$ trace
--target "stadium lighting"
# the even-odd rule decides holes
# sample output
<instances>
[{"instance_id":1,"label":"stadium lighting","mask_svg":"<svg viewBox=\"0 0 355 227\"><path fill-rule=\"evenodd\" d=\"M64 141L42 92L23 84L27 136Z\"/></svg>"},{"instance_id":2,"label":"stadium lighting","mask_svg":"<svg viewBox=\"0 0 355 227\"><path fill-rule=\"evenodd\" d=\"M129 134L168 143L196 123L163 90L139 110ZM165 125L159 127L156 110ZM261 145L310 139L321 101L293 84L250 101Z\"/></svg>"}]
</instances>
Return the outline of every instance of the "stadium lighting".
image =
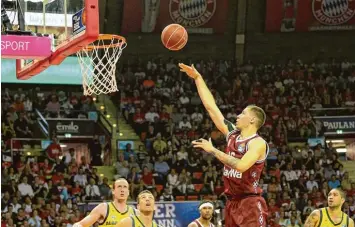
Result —
<instances>
[{"instance_id":1,"label":"stadium lighting","mask_svg":"<svg viewBox=\"0 0 355 227\"><path fill-rule=\"evenodd\" d=\"M347 151L347 149L345 148L338 148L336 149L337 153L346 153Z\"/></svg>"},{"instance_id":2,"label":"stadium lighting","mask_svg":"<svg viewBox=\"0 0 355 227\"><path fill-rule=\"evenodd\" d=\"M343 143L346 141L342 140L328 140L325 142L330 143L330 142L333 143Z\"/></svg>"}]
</instances>

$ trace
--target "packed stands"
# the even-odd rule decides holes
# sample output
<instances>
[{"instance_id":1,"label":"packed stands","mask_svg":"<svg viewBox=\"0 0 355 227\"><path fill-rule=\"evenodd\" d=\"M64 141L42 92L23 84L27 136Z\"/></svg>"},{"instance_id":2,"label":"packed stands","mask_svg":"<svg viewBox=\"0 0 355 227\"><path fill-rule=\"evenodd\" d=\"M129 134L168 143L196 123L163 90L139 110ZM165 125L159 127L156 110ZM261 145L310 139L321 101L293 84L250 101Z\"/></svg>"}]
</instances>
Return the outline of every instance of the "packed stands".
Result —
<instances>
[{"instance_id":1,"label":"packed stands","mask_svg":"<svg viewBox=\"0 0 355 227\"><path fill-rule=\"evenodd\" d=\"M270 151L263 177L259 184L264 189L264 195L269 205L269 226L286 226L297 223L300 227L308 215L314 208L325 205L327 192L333 187L341 187L348 192L348 200L345 204L346 213L355 218L355 182L351 182L338 159L338 154L331 146L301 147L290 147L289 140L306 142L306 138L314 136L321 131L315 123L309 110L313 108L332 107L355 107L355 66L348 62L315 63L309 64L291 60L282 65L271 65L247 63L238 67L230 61L209 61L195 62L195 67L202 73L213 93L217 103L228 120L234 122L239 112L248 104L255 104L264 108L268 116L265 125L259 133L269 142ZM178 71L176 59L159 59L143 63L139 61L124 65L118 76L120 87L120 105L123 116L141 138L145 145L134 151L129 145L118 154L116 177L126 177L131 185L131 199L135 198L138 192L144 189L152 190L157 199L162 201L183 200L197 200L204 198L222 201L217 205L223 208L224 195L222 181L222 164L212 157L191 147L191 141L198 138L212 138L214 144L222 151L225 147L224 136L216 129L203 107L192 80ZM2 226L8 226L12 223L25 226L69 226L85 215L81 212L79 204L84 202L110 199L111 193L108 183L109 179L100 177L95 169L83 159L78 162L73 149L63 155L53 136L52 156L31 157L20 153L7 162L6 155L11 146L11 137L31 138L33 134L34 110L40 108L47 117L61 117L72 118L87 117L87 112L95 109L91 99L77 96L69 96L61 91L44 92L39 89L29 92L20 88L14 91L4 88L2 92L2 166ZM21 143L14 146L33 146Z\"/></svg>"}]
</instances>

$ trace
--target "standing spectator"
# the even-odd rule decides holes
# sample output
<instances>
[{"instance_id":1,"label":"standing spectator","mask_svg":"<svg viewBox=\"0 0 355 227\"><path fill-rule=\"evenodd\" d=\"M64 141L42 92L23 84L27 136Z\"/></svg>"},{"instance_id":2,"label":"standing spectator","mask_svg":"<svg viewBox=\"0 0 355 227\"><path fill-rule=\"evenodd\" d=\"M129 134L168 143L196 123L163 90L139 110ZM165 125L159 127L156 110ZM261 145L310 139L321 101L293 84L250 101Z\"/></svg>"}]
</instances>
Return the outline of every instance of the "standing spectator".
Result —
<instances>
[{"instance_id":1,"label":"standing spectator","mask_svg":"<svg viewBox=\"0 0 355 227\"><path fill-rule=\"evenodd\" d=\"M101 156L102 152L102 148L99 140L98 135L94 135L93 138L93 139L88 145L88 149L90 150L91 160L91 165L94 166L102 166L102 160Z\"/></svg>"},{"instance_id":2,"label":"standing spectator","mask_svg":"<svg viewBox=\"0 0 355 227\"><path fill-rule=\"evenodd\" d=\"M47 158L53 162L55 162L55 161L58 157L62 155L62 151L60 145L56 136L54 135L52 139L52 140L51 144L47 147L46 152Z\"/></svg>"}]
</instances>

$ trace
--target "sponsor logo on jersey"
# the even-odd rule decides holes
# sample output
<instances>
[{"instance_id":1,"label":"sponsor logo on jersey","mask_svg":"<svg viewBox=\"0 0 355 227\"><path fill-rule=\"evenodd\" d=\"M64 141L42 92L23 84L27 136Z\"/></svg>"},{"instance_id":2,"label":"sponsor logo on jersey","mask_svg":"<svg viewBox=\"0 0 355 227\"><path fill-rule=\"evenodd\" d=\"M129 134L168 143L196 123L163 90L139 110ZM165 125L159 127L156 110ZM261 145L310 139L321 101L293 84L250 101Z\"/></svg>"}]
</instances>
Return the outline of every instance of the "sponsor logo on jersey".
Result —
<instances>
[{"instance_id":1,"label":"sponsor logo on jersey","mask_svg":"<svg viewBox=\"0 0 355 227\"><path fill-rule=\"evenodd\" d=\"M174 22L186 27L198 27L203 25L207 23L213 16L215 12L216 8L216 0L170 0L169 10L171 17Z\"/></svg>"},{"instance_id":2,"label":"sponsor logo on jersey","mask_svg":"<svg viewBox=\"0 0 355 227\"><path fill-rule=\"evenodd\" d=\"M338 25L343 24L350 20L355 14L355 1L353 0L313 0L312 7L313 14L316 20L325 25Z\"/></svg>"},{"instance_id":3,"label":"sponsor logo on jersey","mask_svg":"<svg viewBox=\"0 0 355 227\"><path fill-rule=\"evenodd\" d=\"M238 171L234 169L229 169L225 167L224 168L223 175L228 178L234 178L241 179L242 177L242 173L241 173Z\"/></svg>"}]
</instances>

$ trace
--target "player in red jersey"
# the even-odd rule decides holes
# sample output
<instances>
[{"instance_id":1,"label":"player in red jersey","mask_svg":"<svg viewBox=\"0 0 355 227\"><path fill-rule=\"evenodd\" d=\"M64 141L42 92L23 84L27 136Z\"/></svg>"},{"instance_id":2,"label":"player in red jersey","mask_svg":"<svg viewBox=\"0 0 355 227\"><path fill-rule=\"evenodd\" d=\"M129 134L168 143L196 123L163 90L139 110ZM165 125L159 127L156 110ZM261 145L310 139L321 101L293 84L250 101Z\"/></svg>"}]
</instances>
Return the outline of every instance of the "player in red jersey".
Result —
<instances>
[{"instance_id":1,"label":"player in red jersey","mask_svg":"<svg viewBox=\"0 0 355 227\"><path fill-rule=\"evenodd\" d=\"M267 206L265 201L261 195L262 190L258 185L259 180L264 166L264 162L267 156L268 148L266 141L257 134L258 129L265 123L265 113L260 107L254 106L247 106L238 117L235 125L225 119L217 106L213 97L202 77L192 64L192 67L183 64L179 64L181 71L186 73L190 77L194 79L196 84L199 95L205 107L216 126L226 137L228 145L225 153L219 150L214 147L210 141L202 139L193 142L194 148L201 148L207 152L212 154L224 164L223 176L225 189L225 193L228 198L225 211L225 227L266 227Z\"/></svg>"}]
</instances>

